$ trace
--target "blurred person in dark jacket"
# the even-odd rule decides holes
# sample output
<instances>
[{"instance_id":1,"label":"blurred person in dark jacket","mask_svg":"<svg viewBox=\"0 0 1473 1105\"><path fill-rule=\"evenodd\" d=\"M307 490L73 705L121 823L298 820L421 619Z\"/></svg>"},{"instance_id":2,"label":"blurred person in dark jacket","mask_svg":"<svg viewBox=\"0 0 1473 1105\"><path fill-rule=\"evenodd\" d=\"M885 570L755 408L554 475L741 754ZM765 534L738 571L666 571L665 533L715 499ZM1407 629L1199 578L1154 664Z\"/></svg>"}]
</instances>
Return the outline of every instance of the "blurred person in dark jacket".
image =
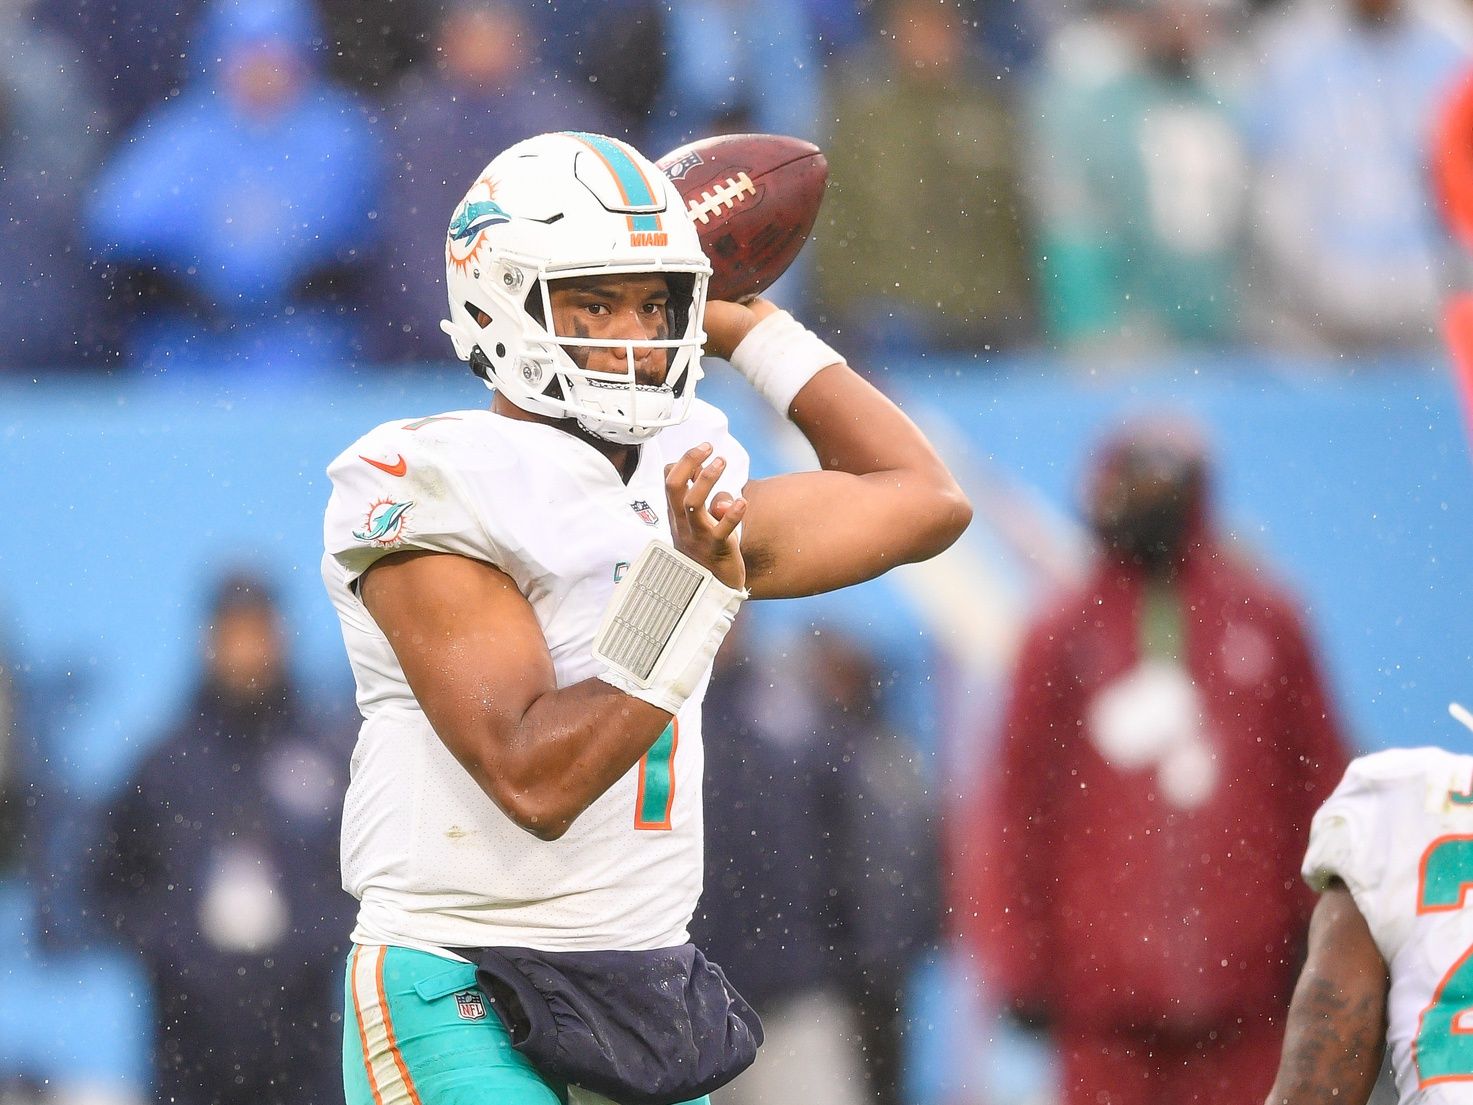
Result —
<instances>
[{"instance_id":1,"label":"blurred person in dark jacket","mask_svg":"<svg viewBox=\"0 0 1473 1105\"><path fill-rule=\"evenodd\" d=\"M335 725L312 715L289 677L282 616L267 585L256 577L231 574L221 581L210 606L204 668L190 707L111 803L103 842L95 857L94 889L103 918L140 953L155 988L157 1096L176 1105L318 1105L341 1100L337 988L351 905L338 879L338 810L346 780L344 744Z\"/></svg>"},{"instance_id":2,"label":"blurred person in dark jacket","mask_svg":"<svg viewBox=\"0 0 1473 1105\"><path fill-rule=\"evenodd\" d=\"M857 637L827 626L812 639L803 663L813 682L816 765L811 769L826 839L825 857L827 921L840 968L840 981L856 1024L871 1101L876 1105L902 1105L904 1062L910 1023L910 987L916 967L937 948L940 924L940 861L936 801L927 781L919 750L889 714L887 698L891 685L882 658Z\"/></svg>"},{"instance_id":3,"label":"blurred person in dark jacket","mask_svg":"<svg viewBox=\"0 0 1473 1105\"><path fill-rule=\"evenodd\" d=\"M934 810L912 742L896 731L884 708L885 681L878 657L844 632L825 627L794 661L804 685L779 687L781 722L754 714L757 704L770 697L765 663L751 657L747 640L722 651L708 697L706 887L721 892L714 907L698 909L691 932L762 1014L767 1040L753 1069L712 1097L716 1105L759 1105L774 1101L822 1100L829 1105L900 1105L911 977L922 958L935 948L939 925L939 863Z\"/></svg>"},{"instance_id":4,"label":"blurred person in dark jacket","mask_svg":"<svg viewBox=\"0 0 1473 1105\"><path fill-rule=\"evenodd\" d=\"M706 740L703 784L706 814L705 891L690 927L691 937L722 969L763 1018L765 1041L752 1068L712 1095L713 1105L761 1105L776 1100L823 1101L830 1105L863 1105L862 1067L839 984L839 967L827 928L824 869L825 827L816 804L814 766L804 746L794 746L791 733L779 733L756 713L771 683L768 664L739 621L717 657L703 712Z\"/></svg>"},{"instance_id":5,"label":"blurred person in dark jacket","mask_svg":"<svg viewBox=\"0 0 1473 1105\"><path fill-rule=\"evenodd\" d=\"M1088 481L1087 508L1100 551L1084 583L1055 598L1028 628L1009 689L994 798L985 811L989 855L964 867L967 891L981 908L976 938L1002 1002L1024 1023L1049 1030L1061 1053L1062 1105L1261 1105L1276 1070L1284 1016L1303 951L1312 897L1295 876L1312 815L1337 784L1349 758L1295 602L1214 532L1210 516L1208 458L1201 436L1184 421L1135 421L1106 441Z\"/></svg>"}]
</instances>

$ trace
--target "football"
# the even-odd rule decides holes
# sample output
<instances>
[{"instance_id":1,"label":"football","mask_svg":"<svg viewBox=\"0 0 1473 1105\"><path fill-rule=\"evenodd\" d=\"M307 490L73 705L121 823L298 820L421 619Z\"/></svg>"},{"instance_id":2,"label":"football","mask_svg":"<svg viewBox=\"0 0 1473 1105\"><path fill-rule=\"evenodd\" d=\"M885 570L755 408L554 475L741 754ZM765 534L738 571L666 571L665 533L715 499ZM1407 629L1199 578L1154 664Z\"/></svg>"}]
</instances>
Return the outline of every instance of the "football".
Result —
<instances>
[{"instance_id":1,"label":"football","mask_svg":"<svg viewBox=\"0 0 1473 1105\"><path fill-rule=\"evenodd\" d=\"M814 225L827 183L827 160L816 145L793 137L761 134L733 134L707 138L679 147L660 158L657 163L685 201L713 270L707 298L734 301L747 300L769 288L795 260Z\"/></svg>"}]
</instances>

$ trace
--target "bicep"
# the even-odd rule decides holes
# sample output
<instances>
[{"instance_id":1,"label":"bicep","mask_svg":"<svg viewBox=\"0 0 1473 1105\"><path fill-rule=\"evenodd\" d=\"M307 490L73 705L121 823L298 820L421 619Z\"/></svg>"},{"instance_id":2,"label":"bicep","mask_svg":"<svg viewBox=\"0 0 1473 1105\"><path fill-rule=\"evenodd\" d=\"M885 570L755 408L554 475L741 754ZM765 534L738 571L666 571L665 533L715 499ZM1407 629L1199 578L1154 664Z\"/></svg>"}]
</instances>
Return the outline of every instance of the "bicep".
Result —
<instances>
[{"instance_id":1,"label":"bicep","mask_svg":"<svg viewBox=\"0 0 1473 1105\"><path fill-rule=\"evenodd\" d=\"M488 563L450 554L407 552L384 558L366 571L358 587L364 604L393 649L411 690L436 732L458 759L469 767L480 764L486 743L510 740L532 702L556 687L555 671L545 638L529 602L508 575Z\"/></svg>"},{"instance_id":2,"label":"bicep","mask_svg":"<svg viewBox=\"0 0 1473 1105\"><path fill-rule=\"evenodd\" d=\"M742 492L750 505L742 529L742 553L747 562L747 586L754 598L800 597L834 590L871 579L917 556L901 551L907 543L895 541L896 534L913 533L929 525L925 497L911 494L903 477L884 474L856 475L840 471L814 471L782 475L749 482Z\"/></svg>"},{"instance_id":3,"label":"bicep","mask_svg":"<svg viewBox=\"0 0 1473 1105\"><path fill-rule=\"evenodd\" d=\"M1387 1026L1388 970L1365 920L1346 886L1336 881L1321 895L1311 922L1308 957L1295 990L1288 1019L1282 1059L1268 1105L1317 1105L1330 1102L1359 1103L1366 1102L1380 1069Z\"/></svg>"}]
</instances>

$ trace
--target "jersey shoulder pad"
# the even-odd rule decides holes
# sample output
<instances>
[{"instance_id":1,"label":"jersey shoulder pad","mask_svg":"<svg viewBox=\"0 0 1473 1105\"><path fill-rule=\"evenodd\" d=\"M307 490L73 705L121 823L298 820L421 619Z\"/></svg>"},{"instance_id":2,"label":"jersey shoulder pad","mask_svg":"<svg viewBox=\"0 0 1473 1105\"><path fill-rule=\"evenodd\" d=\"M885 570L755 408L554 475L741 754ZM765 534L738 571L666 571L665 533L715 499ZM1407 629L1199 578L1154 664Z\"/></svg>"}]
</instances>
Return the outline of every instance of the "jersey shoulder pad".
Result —
<instances>
[{"instance_id":1,"label":"jersey shoulder pad","mask_svg":"<svg viewBox=\"0 0 1473 1105\"><path fill-rule=\"evenodd\" d=\"M732 434L727 416L720 408L698 398L693 401L689 415L683 422L661 431L657 438L665 463L672 463L685 451L704 442L710 443L716 455L724 458L727 463L727 471L718 484L718 488L729 490L741 487L749 478L750 458L745 448Z\"/></svg>"},{"instance_id":2,"label":"jersey shoulder pad","mask_svg":"<svg viewBox=\"0 0 1473 1105\"><path fill-rule=\"evenodd\" d=\"M702 440L712 435L724 437L730 436L729 421L725 412L708 401L697 398L692 403L688 418L681 426L697 439Z\"/></svg>"},{"instance_id":3,"label":"jersey shoulder pad","mask_svg":"<svg viewBox=\"0 0 1473 1105\"><path fill-rule=\"evenodd\" d=\"M452 553L499 564L502 555L486 517L495 507L473 492L477 474L509 465L514 460L509 449L494 432L493 416L484 411L464 411L407 421L386 423L369 432L334 459L327 470L333 487L324 522L325 549L343 566L351 582L379 558L394 552L415 549Z\"/></svg>"},{"instance_id":4,"label":"jersey shoulder pad","mask_svg":"<svg viewBox=\"0 0 1473 1105\"><path fill-rule=\"evenodd\" d=\"M1341 878L1358 898L1371 891L1380 880L1388 862L1388 844L1394 826L1403 819L1423 816L1445 805L1450 791L1467 790L1473 771L1473 757L1461 756L1436 747L1391 749L1360 757L1351 762L1338 787L1315 815L1302 871L1305 880L1316 890L1323 890L1332 878Z\"/></svg>"}]
</instances>

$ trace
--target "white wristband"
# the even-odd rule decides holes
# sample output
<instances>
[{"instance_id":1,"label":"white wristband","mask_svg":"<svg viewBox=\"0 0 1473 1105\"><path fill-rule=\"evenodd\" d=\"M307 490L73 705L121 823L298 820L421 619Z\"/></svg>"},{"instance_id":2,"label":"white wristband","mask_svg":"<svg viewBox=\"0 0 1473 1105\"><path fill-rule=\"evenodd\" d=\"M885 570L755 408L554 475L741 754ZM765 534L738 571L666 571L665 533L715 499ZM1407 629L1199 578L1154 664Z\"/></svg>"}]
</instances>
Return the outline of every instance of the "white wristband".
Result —
<instances>
[{"instance_id":1,"label":"white wristband","mask_svg":"<svg viewBox=\"0 0 1473 1105\"><path fill-rule=\"evenodd\" d=\"M845 360L834 349L785 311L779 311L762 319L747 334L732 353L730 362L779 413L786 418L795 396L821 369Z\"/></svg>"},{"instance_id":2,"label":"white wristband","mask_svg":"<svg viewBox=\"0 0 1473 1105\"><path fill-rule=\"evenodd\" d=\"M607 666L598 676L621 691L675 714L693 693L712 662L747 592L726 587L706 568L663 542L654 539L639 555L616 587L594 639L593 656Z\"/></svg>"}]
</instances>

